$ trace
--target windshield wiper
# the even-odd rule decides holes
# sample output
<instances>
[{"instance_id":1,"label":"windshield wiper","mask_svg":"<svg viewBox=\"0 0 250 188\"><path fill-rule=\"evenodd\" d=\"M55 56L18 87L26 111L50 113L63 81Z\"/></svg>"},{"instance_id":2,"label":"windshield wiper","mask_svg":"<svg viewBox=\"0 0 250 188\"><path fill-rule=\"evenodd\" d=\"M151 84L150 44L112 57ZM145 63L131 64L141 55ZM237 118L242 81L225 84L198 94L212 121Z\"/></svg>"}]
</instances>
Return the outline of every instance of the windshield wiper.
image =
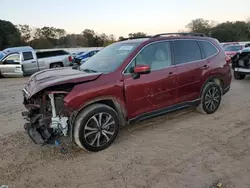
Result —
<instances>
[{"instance_id":1,"label":"windshield wiper","mask_svg":"<svg viewBox=\"0 0 250 188\"><path fill-rule=\"evenodd\" d=\"M89 69L82 69L82 71L92 73L96 73L97 71Z\"/></svg>"}]
</instances>

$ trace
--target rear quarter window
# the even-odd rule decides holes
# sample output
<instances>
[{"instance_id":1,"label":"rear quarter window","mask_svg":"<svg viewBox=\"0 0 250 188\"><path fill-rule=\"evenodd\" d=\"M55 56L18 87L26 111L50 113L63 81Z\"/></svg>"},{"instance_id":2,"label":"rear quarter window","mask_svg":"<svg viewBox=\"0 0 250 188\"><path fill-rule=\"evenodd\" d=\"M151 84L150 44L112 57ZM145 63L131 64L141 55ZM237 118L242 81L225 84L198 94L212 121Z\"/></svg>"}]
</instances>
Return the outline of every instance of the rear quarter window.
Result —
<instances>
[{"instance_id":1,"label":"rear quarter window","mask_svg":"<svg viewBox=\"0 0 250 188\"><path fill-rule=\"evenodd\" d=\"M54 50L52 51L47 51L41 52L37 52L37 57L40 58L45 58L64 55L69 55L69 52L67 52L63 50Z\"/></svg>"},{"instance_id":2,"label":"rear quarter window","mask_svg":"<svg viewBox=\"0 0 250 188\"><path fill-rule=\"evenodd\" d=\"M200 45L203 50L204 54L206 58L210 57L214 55L218 52L218 50L214 45L207 41L198 41Z\"/></svg>"},{"instance_id":3,"label":"rear quarter window","mask_svg":"<svg viewBox=\"0 0 250 188\"><path fill-rule=\"evenodd\" d=\"M175 59L175 63L178 64L182 64L195 61L198 61L202 59L201 52L200 48L196 40L176 40L175 42L174 40L174 45Z\"/></svg>"}]
</instances>

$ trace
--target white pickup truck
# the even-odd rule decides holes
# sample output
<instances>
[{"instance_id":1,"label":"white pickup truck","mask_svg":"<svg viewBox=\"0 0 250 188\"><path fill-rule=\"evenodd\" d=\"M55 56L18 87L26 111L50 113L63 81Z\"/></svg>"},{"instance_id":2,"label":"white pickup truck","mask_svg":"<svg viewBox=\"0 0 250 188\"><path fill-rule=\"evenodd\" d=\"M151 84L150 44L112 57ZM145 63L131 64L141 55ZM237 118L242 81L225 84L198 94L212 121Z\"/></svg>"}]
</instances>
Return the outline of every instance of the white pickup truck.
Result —
<instances>
[{"instance_id":1,"label":"white pickup truck","mask_svg":"<svg viewBox=\"0 0 250 188\"><path fill-rule=\"evenodd\" d=\"M71 66L72 64L72 59L71 55L67 52L63 50L55 50L35 51L32 47L26 46L22 47L20 47L8 48L0 52L0 76L7 77L17 77L29 75L41 70L52 68Z\"/></svg>"}]
</instances>

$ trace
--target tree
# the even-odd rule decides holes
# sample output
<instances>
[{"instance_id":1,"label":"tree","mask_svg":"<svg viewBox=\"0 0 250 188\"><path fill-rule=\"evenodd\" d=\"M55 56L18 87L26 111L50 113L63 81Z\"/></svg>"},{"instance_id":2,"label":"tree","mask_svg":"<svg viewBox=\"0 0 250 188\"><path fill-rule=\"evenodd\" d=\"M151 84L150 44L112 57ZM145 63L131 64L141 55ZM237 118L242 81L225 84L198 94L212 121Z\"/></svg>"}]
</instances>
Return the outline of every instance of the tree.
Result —
<instances>
[{"instance_id":1,"label":"tree","mask_svg":"<svg viewBox=\"0 0 250 188\"><path fill-rule=\"evenodd\" d=\"M94 31L95 30L85 29L82 33L82 34L84 38L84 46L95 47L98 39L97 40L96 35Z\"/></svg>"},{"instance_id":2,"label":"tree","mask_svg":"<svg viewBox=\"0 0 250 188\"><path fill-rule=\"evenodd\" d=\"M130 33L128 34L129 38L143 37L146 37L148 35L145 33L141 32L137 32L135 33Z\"/></svg>"},{"instance_id":3,"label":"tree","mask_svg":"<svg viewBox=\"0 0 250 188\"><path fill-rule=\"evenodd\" d=\"M124 38L125 37L121 36L117 39L120 41L124 40Z\"/></svg>"},{"instance_id":4,"label":"tree","mask_svg":"<svg viewBox=\"0 0 250 188\"><path fill-rule=\"evenodd\" d=\"M237 21L235 22L226 22L219 24L215 27L211 29L211 36L218 39L220 42L224 42L241 41L246 41L250 40L250 36L249 27L248 23L247 23L243 21Z\"/></svg>"},{"instance_id":5,"label":"tree","mask_svg":"<svg viewBox=\"0 0 250 188\"><path fill-rule=\"evenodd\" d=\"M203 33L208 35L210 34L209 32L211 27L208 20L205 20L201 18L200 18L193 20L186 26L189 30L190 32L199 33Z\"/></svg>"},{"instance_id":6,"label":"tree","mask_svg":"<svg viewBox=\"0 0 250 188\"><path fill-rule=\"evenodd\" d=\"M32 31L29 25L20 25L20 24L16 26L21 34L21 37L22 43L26 44L29 43L29 42L31 38L31 31Z\"/></svg>"},{"instance_id":7,"label":"tree","mask_svg":"<svg viewBox=\"0 0 250 188\"><path fill-rule=\"evenodd\" d=\"M116 41L114 36L112 33L111 36L110 34L105 42L104 40L104 45L102 46L107 46L115 42Z\"/></svg>"},{"instance_id":8,"label":"tree","mask_svg":"<svg viewBox=\"0 0 250 188\"><path fill-rule=\"evenodd\" d=\"M0 20L0 50L10 47L17 46L21 45L21 35L19 31L11 22L3 20Z\"/></svg>"},{"instance_id":9,"label":"tree","mask_svg":"<svg viewBox=\"0 0 250 188\"><path fill-rule=\"evenodd\" d=\"M30 44L33 48L38 49L42 49L53 48L54 46L49 40L43 37L40 38L36 39L35 39L30 42Z\"/></svg>"}]
</instances>

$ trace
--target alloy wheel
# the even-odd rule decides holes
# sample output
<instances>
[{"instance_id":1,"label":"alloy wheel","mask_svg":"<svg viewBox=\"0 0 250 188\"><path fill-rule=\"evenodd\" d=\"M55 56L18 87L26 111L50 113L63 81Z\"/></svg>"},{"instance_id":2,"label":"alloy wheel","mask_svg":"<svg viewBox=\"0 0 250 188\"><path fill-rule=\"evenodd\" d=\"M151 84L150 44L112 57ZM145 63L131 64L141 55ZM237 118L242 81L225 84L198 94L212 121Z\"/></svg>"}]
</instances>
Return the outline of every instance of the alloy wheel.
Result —
<instances>
[{"instance_id":1,"label":"alloy wheel","mask_svg":"<svg viewBox=\"0 0 250 188\"><path fill-rule=\"evenodd\" d=\"M205 95L205 107L210 111L214 111L219 107L220 103L220 92L218 88L216 87L212 87L210 88L209 88Z\"/></svg>"},{"instance_id":2,"label":"alloy wheel","mask_svg":"<svg viewBox=\"0 0 250 188\"><path fill-rule=\"evenodd\" d=\"M114 135L115 133L115 121L113 117L110 114L106 113L102 112L104 113L98 113L92 116L87 122L84 128L84 137L86 141L90 146L95 147L100 147L108 143Z\"/></svg>"}]
</instances>

